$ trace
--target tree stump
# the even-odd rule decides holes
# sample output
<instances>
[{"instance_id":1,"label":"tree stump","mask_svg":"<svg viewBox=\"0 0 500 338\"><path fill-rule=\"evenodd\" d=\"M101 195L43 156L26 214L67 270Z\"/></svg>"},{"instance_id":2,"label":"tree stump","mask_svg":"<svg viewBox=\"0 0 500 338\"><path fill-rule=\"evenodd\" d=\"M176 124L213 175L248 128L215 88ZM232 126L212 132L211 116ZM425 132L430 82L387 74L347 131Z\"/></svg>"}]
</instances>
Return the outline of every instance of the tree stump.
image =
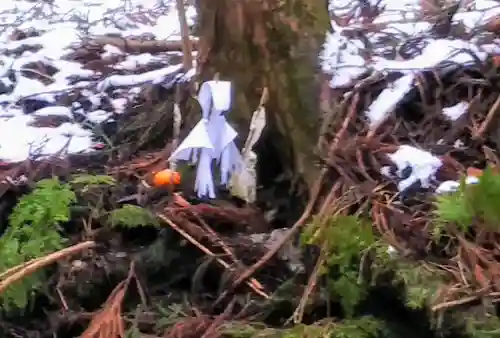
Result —
<instances>
[{"instance_id":1,"label":"tree stump","mask_svg":"<svg viewBox=\"0 0 500 338\"><path fill-rule=\"evenodd\" d=\"M267 118L267 125L262 147L273 147L282 168L290 169L293 175L302 177L310 186L317 177L319 167L315 163L313 154L317 138L318 123L320 116L318 103L320 70L318 57L326 32L330 26L328 14L328 2L324 0L197 0L196 4L198 12L197 34L200 38L198 46L198 70L203 81L212 79L217 72L221 80L231 80L235 90L233 107L229 119L236 127L242 138L246 136L252 114L259 104L263 89L267 87L269 92L269 99L266 104Z\"/></svg>"}]
</instances>

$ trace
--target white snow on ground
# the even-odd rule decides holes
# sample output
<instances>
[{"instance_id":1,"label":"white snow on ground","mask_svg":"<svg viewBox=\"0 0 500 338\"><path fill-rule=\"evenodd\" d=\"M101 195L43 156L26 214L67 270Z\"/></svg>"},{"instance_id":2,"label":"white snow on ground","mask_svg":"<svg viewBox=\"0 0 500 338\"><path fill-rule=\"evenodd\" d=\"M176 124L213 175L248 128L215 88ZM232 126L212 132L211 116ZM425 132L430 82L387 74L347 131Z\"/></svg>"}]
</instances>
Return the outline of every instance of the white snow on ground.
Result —
<instances>
[{"instance_id":1,"label":"white snow on ground","mask_svg":"<svg viewBox=\"0 0 500 338\"><path fill-rule=\"evenodd\" d=\"M117 64L115 69L132 71L138 67L154 63L161 63L164 67L141 74L104 76L97 71L83 68L81 63L65 59L85 37L109 34L125 37L150 35L158 40L180 40L180 27L174 1L134 0L57 0L52 3L42 2L5 0L0 2L0 162L21 161L29 157L56 154L67 145L65 151L70 153L91 151L93 147L92 132L74 121L77 114L84 115L88 122L101 123L124 111L126 104L139 93L141 84L148 83L172 85L175 76L179 71L181 66L169 63L165 55L152 55L147 53L138 55L125 55L119 48L109 45L105 46L102 60L120 54L123 60ZM39 78L27 77L26 74L35 71L26 69L27 65L37 63L53 68L55 72L44 81L45 74ZM57 102L61 96L75 90L79 89L86 102L74 102L70 107L60 106ZM36 127L34 121L41 116L65 117L67 121L56 127ZM36 31L42 34L15 41L11 38L15 29L25 32ZM187 7L188 24L192 24L195 16L194 8ZM112 109L100 107L106 96L111 97Z\"/></svg>"},{"instance_id":2,"label":"white snow on ground","mask_svg":"<svg viewBox=\"0 0 500 338\"><path fill-rule=\"evenodd\" d=\"M361 1L341 0L331 0L329 9L332 20L333 33L327 33L323 50L320 56L324 73L331 74L330 86L335 89L348 89L355 88L359 78L372 74L386 75L391 72L398 72L404 75L387 86L364 112L371 128L376 128L394 111L409 91L417 85L415 79L420 72L429 69L438 69L441 74L462 65L485 59L490 54L500 54L500 39L496 36L485 38L486 34L477 33L477 29L489 23L491 19L500 15L500 2L491 0L462 1L459 10L453 17L454 36L440 36L433 28L434 23L429 13L423 13L419 5L426 2L411 0L365 0ZM428 188L441 164L441 160L424 150L403 144L399 150L388 156L397 167L398 185L401 192L419 180L422 187ZM452 107L444 107L442 112L449 120L454 121L467 112L469 102L462 102ZM438 192L451 190L457 186L458 182L448 181L438 188ZM383 173L389 176L388 167L383 167ZM448 1L450 5L460 1ZM403 170L411 174L402 175ZM468 184L475 180L468 179Z\"/></svg>"},{"instance_id":3,"label":"white snow on ground","mask_svg":"<svg viewBox=\"0 0 500 338\"><path fill-rule=\"evenodd\" d=\"M399 182L398 187L400 191L404 191L418 180L420 180L422 187L426 188L430 186L430 179L434 177L435 174L442 164L441 160L427 152L407 145L403 145L394 153L388 156L397 165L397 175L401 177L403 172L408 166L412 167L411 173Z\"/></svg>"}]
</instances>

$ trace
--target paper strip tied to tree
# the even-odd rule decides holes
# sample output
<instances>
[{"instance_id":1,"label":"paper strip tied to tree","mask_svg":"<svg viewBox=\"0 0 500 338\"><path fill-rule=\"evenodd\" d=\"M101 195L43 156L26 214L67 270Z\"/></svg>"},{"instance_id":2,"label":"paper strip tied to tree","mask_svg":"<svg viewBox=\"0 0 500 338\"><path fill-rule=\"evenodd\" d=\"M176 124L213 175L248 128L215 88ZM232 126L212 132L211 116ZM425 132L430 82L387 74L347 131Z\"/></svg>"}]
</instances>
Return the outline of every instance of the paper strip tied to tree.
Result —
<instances>
[{"instance_id":1,"label":"paper strip tied to tree","mask_svg":"<svg viewBox=\"0 0 500 338\"><path fill-rule=\"evenodd\" d=\"M253 203L256 199L257 179L256 165L258 160L257 154L253 151L253 147L260 138L266 125L266 112L264 107L268 99L268 89L264 88L260 103L257 109L253 114L250 125L247 139L242 150L242 158L244 167L240 172L236 173L232 176L230 185L232 194L244 200L249 203Z\"/></svg>"},{"instance_id":2,"label":"paper strip tied to tree","mask_svg":"<svg viewBox=\"0 0 500 338\"><path fill-rule=\"evenodd\" d=\"M206 81L201 87L198 96L198 100L202 110L202 118L195 126L186 138L170 156L169 161L183 160L187 161L198 162L195 183L195 191L199 197L215 198L215 190L212 169L213 160L219 163L220 169L220 183L228 186L231 175L238 172L244 167L242 157L234 142L237 133L227 122L225 113L231 108L231 82L225 81Z\"/></svg>"}]
</instances>

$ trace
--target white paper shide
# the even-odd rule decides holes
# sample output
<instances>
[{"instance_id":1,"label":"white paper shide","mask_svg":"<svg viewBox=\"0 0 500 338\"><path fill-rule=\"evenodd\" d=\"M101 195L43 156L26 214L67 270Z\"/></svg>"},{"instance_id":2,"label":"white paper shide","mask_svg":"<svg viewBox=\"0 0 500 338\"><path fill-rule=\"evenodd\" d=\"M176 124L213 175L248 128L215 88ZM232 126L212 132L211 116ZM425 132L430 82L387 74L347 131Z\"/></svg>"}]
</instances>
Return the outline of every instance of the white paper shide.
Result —
<instances>
[{"instance_id":1,"label":"white paper shide","mask_svg":"<svg viewBox=\"0 0 500 338\"><path fill-rule=\"evenodd\" d=\"M231 175L241 171L243 167L242 157L234 142L237 133L227 122L225 114L231 107L231 82L225 81L206 81L201 87L198 96L202 111L202 118L195 126L186 138L173 153L168 161L176 161L180 160L198 162L195 185L195 191L199 197L215 198L215 187L212 170L212 165L214 161L220 166L220 183L228 186Z\"/></svg>"}]
</instances>

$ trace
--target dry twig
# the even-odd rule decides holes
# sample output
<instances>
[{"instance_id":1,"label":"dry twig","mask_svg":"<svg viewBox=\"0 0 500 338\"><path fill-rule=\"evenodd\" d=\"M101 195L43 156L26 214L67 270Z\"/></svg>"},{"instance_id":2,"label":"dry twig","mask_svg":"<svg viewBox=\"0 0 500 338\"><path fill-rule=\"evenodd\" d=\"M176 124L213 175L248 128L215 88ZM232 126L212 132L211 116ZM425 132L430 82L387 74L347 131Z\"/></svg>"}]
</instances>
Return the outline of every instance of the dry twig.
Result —
<instances>
[{"instance_id":1,"label":"dry twig","mask_svg":"<svg viewBox=\"0 0 500 338\"><path fill-rule=\"evenodd\" d=\"M58 251L43 257L35 259L20 266L12 268L5 272L0 277L0 294L4 292L9 286L40 269L54 263L59 260L96 246L96 243L92 241L87 241Z\"/></svg>"},{"instance_id":2,"label":"dry twig","mask_svg":"<svg viewBox=\"0 0 500 338\"><path fill-rule=\"evenodd\" d=\"M121 309L122 303L131 280L135 277L134 264L132 261L127 278L123 281L119 283L111 293L104 305L102 310L95 315L88 327L81 336L81 338L125 338L125 329L123 319L121 315Z\"/></svg>"}]
</instances>

